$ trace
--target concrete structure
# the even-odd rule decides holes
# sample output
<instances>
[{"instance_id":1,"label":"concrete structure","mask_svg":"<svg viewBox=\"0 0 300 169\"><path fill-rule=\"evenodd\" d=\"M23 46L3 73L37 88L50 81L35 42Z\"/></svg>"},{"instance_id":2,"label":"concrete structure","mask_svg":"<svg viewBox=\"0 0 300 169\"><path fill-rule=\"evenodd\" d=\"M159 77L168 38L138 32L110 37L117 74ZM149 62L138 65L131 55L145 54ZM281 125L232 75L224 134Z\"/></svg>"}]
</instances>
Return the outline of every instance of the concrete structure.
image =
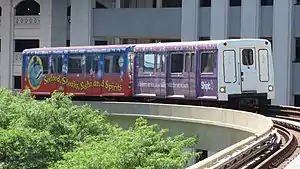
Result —
<instances>
[{"instance_id":1,"label":"concrete structure","mask_svg":"<svg viewBox=\"0 0 300 169\"><path fill-rule=\"evenodd\" d=\"M272 40L274 53L276 95L280 96L272 102L278 104L292 104L300 105L300 80L297 76L300 72L300 23L299 19L300 13L299 0L183 0L78 0L0 0L0 5L2 10L0 31L1 41L1 64L0 85L11 88L20 88L21 59L20 52L25 48L51 46L86 45L94 45L124 43L137 43L161 41L168 41L208 39L218 39L248 37L260 37Z\"/></svg>"},{"instance_id":2,"label":"concrete structure","mask_svg":"<svg viewBox=\"0 0 300 169\"><path fill-rule=\"evenodd\" d=\"M162 104L136 103L103 102L75 102L75 104L81 105L86 103L91 105L93 108L109 112L111 116L109 119L126 128L133 125L136 118L141 117L147 118L150 124L159 124L161 128L166 128L170 129L170 135L175 135L183 133L187 136L193 136L197 135L200 138L198 143L195 147L196 149L207 150L211 152L216 152L216 153L204 160L196 164L197 168L202 168L211 166L214 161L219 160L224 157L237 150L239 150L246 144L263 136L271 131L273 126L272 120L261 115L239 111L230 110L224 109L195 106L172 105Z\"/></svg>"}]
</instances>

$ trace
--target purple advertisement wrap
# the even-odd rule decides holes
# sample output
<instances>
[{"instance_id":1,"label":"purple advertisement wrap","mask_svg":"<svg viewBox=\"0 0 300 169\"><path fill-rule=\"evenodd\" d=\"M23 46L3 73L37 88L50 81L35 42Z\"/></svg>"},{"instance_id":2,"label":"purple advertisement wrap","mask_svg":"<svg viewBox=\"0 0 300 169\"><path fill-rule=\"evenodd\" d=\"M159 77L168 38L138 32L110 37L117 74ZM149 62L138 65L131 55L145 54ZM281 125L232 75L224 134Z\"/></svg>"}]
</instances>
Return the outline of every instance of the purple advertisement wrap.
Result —
<instances>
[{"instance_id":1,"label":"purple advertisement wrap","mask_svg":"<svg viewBox=\"0 0 300 169\"><path fill-rule=\"evenodd\" d=\"M171 73L170 70L171 70L170 65L171 67L170 55L165 51L160 51L159 58L157 53L154 58L153 55L155 54L149 52L148 48L143 48L136 53L134 65L134 94L137 95L141 94L145 96L168 97L182 97L194 99L199 98L204 98L217 99L218 91L217 69L215 66L213 69L213 73L207 74L201 74L200 61L200 52L196 50L196 59L192 61L195 67L194 71L183 72L179 73ZM215 51L215 56L214 65L217 65L217 51L214 45L208 46L201 46L206 50ZM159 63L159 59L162 56L164 68L158 71L157 67L160 67ZM144 56L152 54L152 61L148 58L144 60ZM144 69L148 69L150 66L152 71L145 72ZM202 49L200 45L196 47L200 50ZM171 47L169 48L173 50L179 48ZM166 50L167 46L161 49ZM188 48L188 46L184 46L184 48ZM152 50L155 48L151 48Z\"/></svg>"}]
</instances>

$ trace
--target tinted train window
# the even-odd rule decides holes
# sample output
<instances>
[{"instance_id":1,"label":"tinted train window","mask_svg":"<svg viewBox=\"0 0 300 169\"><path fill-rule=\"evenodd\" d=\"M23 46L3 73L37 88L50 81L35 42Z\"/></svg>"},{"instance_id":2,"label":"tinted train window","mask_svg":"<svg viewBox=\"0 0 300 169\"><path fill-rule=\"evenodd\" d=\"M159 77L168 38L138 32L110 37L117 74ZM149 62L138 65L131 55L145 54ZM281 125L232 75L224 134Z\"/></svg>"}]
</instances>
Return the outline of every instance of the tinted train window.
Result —
<instances>
[{"instance_id":1,"label":"tinted train window","mask_svg":"<svg viewBox=\"0 0 300 169\"><path fill-rule=\"evenodd\" d=\"M213 73L214 67L214 53L201 53L201 73Z\"/></svg>"},{"instance_id":2,"label":"tinted train window","mask_svg":"<svg viewBox=\"0 0 300 169\"><path fill-rule=\"evenodd\" d=\"M68 73L82 73L82 66L81 64L82 56L69 56L68 61Z\"/></svg>"},{"instance_id":3,"label":"tinted train window","mask_svg":"<svg viewBox=\"0 0 300 169\"><path fill-rule=\"evenodd\" d=\"M165 63L164 60L164 55L162 54L157 54L156 65L157 71L160 72L164 72Z\"/></svg>"},{"instance_id":4,"label":"tinted train window","mask_svg":"<svg viewBox=\"0 0 300 169\"><path fill-rule=\"evenodd\" d=\"M57 56L58 62L58 72L59 74L63 72L62 71L63 61L62 56Z\"/></svg>"},{"instance_id":5,"label":"tinted train window","mask_svg":"<svg viewBox=\"0 0 300 169\"><path fill-rule=\"evenodd\" d=\"M43 56L41 57L40 57L42 61L43 71L44 74L47 74L48 72L48 71L49 57Z\"/></svg>"},{"instance_id":6,"label":"tinted train window","mask_svg":"<svg viewBox=\"0 0 300 169\"><path fill-rule=\"evenodd\" d=\"M143 63L143 72L154 72L155 64L155 55L153 54L144 54Z\"/></svg>"},{"instance_id":7,"label":"tinted train window","mask_svg":"<svg viewBox=\"0 0 300 169\"><path fill-rule=\"evenodd\" d=\"M93 69L95 70L93 70L96 74L98 71L98 61L99 57L97 56L93 56L93 60L94 58L93 63Z\"/></svg>"},{"instance_id":8,"label":"tinted train window","mask_svg":"<svg viewBox=\"0 0 300 169\"><path fill-rule=\"evenodd\" d=\"M194 63L195 53L185 53L185 72L194 72Z\"/></svg>"},{"instance_id":9,"label":"tinted train window","mask_svg":"<svg viewBox=\"0 0 300 169\"><path fill-rule=\"evenodd\" d=\"M50 69L50 72L47 73L54 74L56 71L56 61L55 63L56 59L55 58L57 57L54 56L52 56L47 59L49 60L48 63L47 68L49 65ZM48 71L48 68L47 69Z\"/></svg>"},{"instance_id":10,"label":"tinted train window","mask_svg":"<svg viewBox=\"0 0 300 169\"><path fill-rule=\"evenodd\" d=\"M254 59L253 54L253 50L251 49L243 49L242 54L242 64L245 65L253 65Z\"/></svg>"},{"instance_id":11,"label":"tinted train window","mask_svg":"<svg viewBox=\"0 0 300 169\"><path fill-rule=\"evenodd\" d=\"M124 60L120 59L122 56L118 55L107 55L105 56L104 57L104 73L120 73L120 64L123 68Z\"/></svg>"},{"instance_id":12,"label":"tinted train window","mask_svg":"<svg viewBox=\"0 0 300 169\"><path fill-rule=\"evenodd\" d=\"M92 71L91 61L91 57L94 57L90 55L86 55L86 62L85 60L86 64L85 62L86 70L86 74L91 74L93 70Z\"/></svg>"},{"instance_id":13,"label":"tinted train window","mask_svg":"<svg viewBox=\"0 0 300 169\"><path fill-rule=\"evenodd\" d=\"M171 54L171 73L181 73L183 72L184 62L184 54L182 53L174 53L176 54Z\"/></svg>"}]
</instances>

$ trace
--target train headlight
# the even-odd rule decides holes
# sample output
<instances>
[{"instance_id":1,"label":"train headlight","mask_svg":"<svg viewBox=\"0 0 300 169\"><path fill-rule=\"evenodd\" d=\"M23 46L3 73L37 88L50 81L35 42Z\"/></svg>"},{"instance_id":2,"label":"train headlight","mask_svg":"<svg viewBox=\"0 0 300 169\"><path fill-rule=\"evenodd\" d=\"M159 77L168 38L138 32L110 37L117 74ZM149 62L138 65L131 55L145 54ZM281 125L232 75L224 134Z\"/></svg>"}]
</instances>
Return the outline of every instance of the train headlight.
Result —
<instances>
[{"instance_id":1,"label":"train headlight","mask_svg":"<svg viewBox=\"0 0 300 169\"><path fill-rule=\"evenodd\" d=\"M226 87L220 87L219 91L222 93L226 93Z\"/></svg>"},{"instance_id":2,"label":"train headlight","mask_svg":"<svg viewBox=\"0 0 300 169\"><path fill-rule=\"evenodd\" d=\"M268 91L273 91L273 86L271 85L268 86Z\"/></svg>"}]
</instances>

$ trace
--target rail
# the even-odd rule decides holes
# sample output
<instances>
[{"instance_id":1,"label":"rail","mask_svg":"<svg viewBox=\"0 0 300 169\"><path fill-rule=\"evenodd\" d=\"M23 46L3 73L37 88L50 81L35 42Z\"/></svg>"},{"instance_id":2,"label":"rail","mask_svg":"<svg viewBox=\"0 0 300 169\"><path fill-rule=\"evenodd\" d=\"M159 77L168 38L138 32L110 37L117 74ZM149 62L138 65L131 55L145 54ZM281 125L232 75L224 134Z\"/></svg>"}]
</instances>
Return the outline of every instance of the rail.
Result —
<instances>
[{"instance_id":1,"label":"rail","mask_svg":"<svg viewBox=\"0 0 300 169\"><path fill-rule=\"evenodd\" d=\"M280 144L276 144L278 145L277 149L280 149L274 153L262 162L257 166L256 165L255 169L260 169L273 168L277 167L287 158L294 152L297 147L297 141L295 137L287 128L283 127L283 124L275 124L276 128L280 129L278 131L280 134L284 139L285 143L282 148L281 146L280 148ZM275 123L277 122L275 121L274 121Z\"/></svg>"},{"instance_id":2,"label":"rail","mask_svg":"<svg viewBox=\"0 0 300 169\"><path fill-rule=\"evenodd\" d=\"M300 131L300 125L295 125L295 123L292 123L293 121L298 122L300 122L300 108L296 107L289 106L275 105L268 105L266 110L260 113L263 114L269 117L273 117L286 120L286 121L279 120L273 119L274 126L278 129L278 133L282 136L285 143L279 147L278 151L277 151L270 156L257 166L254 168L256 169L273 168L277 167L287 159L295 152L298 147L298 142L299 138L295 137L295 135L290 131L296 131L298 134Z\"/></svg>"}]
</instances>

